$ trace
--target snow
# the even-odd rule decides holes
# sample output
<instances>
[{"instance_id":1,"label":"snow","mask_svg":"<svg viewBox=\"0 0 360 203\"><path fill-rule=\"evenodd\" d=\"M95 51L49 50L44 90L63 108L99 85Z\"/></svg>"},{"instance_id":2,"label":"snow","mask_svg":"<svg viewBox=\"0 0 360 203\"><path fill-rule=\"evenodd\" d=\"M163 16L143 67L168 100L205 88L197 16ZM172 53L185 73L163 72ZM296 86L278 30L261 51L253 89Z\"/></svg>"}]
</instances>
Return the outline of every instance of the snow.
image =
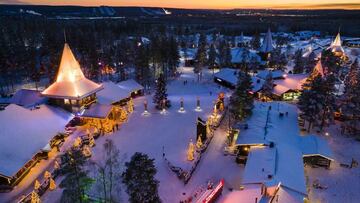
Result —
<instances>
[{"instance_id":1,"label":"snow","mask_svg":"<svg viewBox=\"0 0 360 203\"><path fill-rule=\"evenodd\" d=\"M12 96L9 102L13 104L18 104L16 105L22 106L26 108L30 108L40 104L42 104L44 103L46 99L42 97L41 98L41 94L39 91L27 89L20 89Z\"/></svg>"},{"instance_id":2,"label":"snow","mask_svg":"<svg viewBox=\"0 0 360 203\"><path fill-rule=\"evenodd\" d=\"M260 52L266 53L271 52L275 49L274 46L271 34L270 28L269 28L267 33L266 34L265 38L263 39L262 46L260 48Z\"/></svg>"},{"instance_id":3,"label":"snow","mask_svg":"<svg viewBox=\"0 0 360 203\"><path fill-rule=\"evenodd\" d=\"M272 78L275 79L283 78L285 74L283 71L279 70L272 71L266 70L261 70L263 71L259 71L257 75L256 74L257 77L262 79L266 79L267 75L271 72L272 74Z\"/></svg>"},{"instance_id":4,"label":"snow","mask_svg":"<svg viewBox=\"0 0 360 203\"><path fill-rule=\"evenodd\" d=\"M256 198L259 201L261 198L262 197L261 192L261 185L257 184L251 184L245 186L244 190L234 191L222 196L219 200L220 203L240 203L238 202L245 203L254 203Z\"/></svg>"},{"instance_id":5,"label":"snow","mask_svg":"<svg viewBox=\"0 0 360 203\"><path fill-rule=\"evenodd\" d=\"M319 155L324 157L333 161L334 159L333 153L332 152L327 142L324 138L319 137L315 135L309 135L305 136L302 136L300 140L300 143L303 155L306 156Z\"/></svg>"},{"instance_id":6,"label":"snow","mask_svg":"<svg viewBox=\"0 0 360 203\"><path fill-rule=\"evenodd\" d=\"M243 53L245 50L245 48L233 48L232 47L231 52L232 57L231 62L236 64L237 63L241 63L243 60ZM250 61L251 58L255 58L256 60L256 61L260 62L261 61L261 57L256 53L252 51L249 52L249 57L250 58L246 59Z\"/></svg>"},{"instance_id":7,"label":"snow","mask_svg":"<svg viewBox=\"0 0 360 203\"><path fill-rule=\"evenodd\" d=\"M78 99L83 98L92 94L102 89L102 86L86 78L85 77L69 46L67 43L65 43L57 76L56 81L41 93L45 96L53 98L65 98Z\"/></svg>"},{"instance_id":8,"label":"snow","mask_svg":"<svg viewBox=\"0 0 360 203\"><path fill-rule=\"evenodd\" d=\"M96 104L91 105L91 107L90 108L85 110L85 111L82 115L82 117L97 118L106 118L109 114L112 108L112 106L110 105L108 105L96 103Z\"/></svg>"},{"instance_id":9,"label":"snow","mask_svg":"<svg viewBox=\"0 0 360 203\"><path fill-rule=\"evenodd\" d=\"M130 97L131 93L129 91L119 87L119 86L114 83L110 81L111 82L104 82L100 85L102 85L104 89L100 90L97 94L97 99L99 103L104 104L110 105L111 104L125 99Z\"/></svg>"},{"instance_id":10,"label":"snow","mask_svg":"<svg viewBox=\"0 0 360 203\"><path fill-rule=\"evenodd\" d=\"M306 81L309 75L307 74L287 74L284 79L282 79L274 80L275 88L274 86L273 93L277 95L281 95L286 92L290 90L301 90L302 88L302 86Z\"/></svg>"},{"instance_id":11,"label":"snow","mask_svg":"<svg viewBox=\"0 0 360 203\"><path fill-rule=\"evenodd\" d=\"M237 145L246 145L265 144L269 144L269 142L268 141L264 139L264 128L266 120L267 106L263 105L263 103L260 103L256 102L255 105L255 109L254 107L252 116L245 122L248 124L248 129L241 130L236 142Z\"/></svg>"},{"instance_id":12,"label":"snow","mask_svg":"<svg viewBox=\"0 0 360 203\"><path fill-rule=\"evenodd\" d=\"M254 115L249 120L249 127L254 126L258 130L257 137L264 136L266 140L274 142L275 149L271 149L267 147L259 147L254 149L255 154L251 152L246 163L251 165L245 167L245 173L243 183L253 183L266 182L266 174L268 173L273 174L273 180L279 182L285 187L289 188L302 194L307 194L306 189L302 153L299 144L299 129L297 123L297 110L296 106L290 104L277 102L263 103L257 102L255 104ZM269 106L273 107L269 112L269 121L267 131L267 133L264 133L264 128L266 121L266 113ZM246 134L250 129L240 133L238 140L243 136L250 136ZM279 117L279 112L284 112L288 112L288 115L284 117Z\"/></svg>"},{"instance_id":13,"label":"snow","mask_svg":"<svg viewBox=\"0 0 360 203\"><path fill-rule=\"evenodd\" d=\"M276 163L276 148L262 147L251 147L245 167L244 175L243 180L243 184L260 183L264 183L270 180L269 176L273 177L275 175Z\"/></svg>"},{"instance_id":14,"label":"snow","mask_svg":"<svg viewBox=\"0 0 360 203\"><path fill-rule=\"evenodd\" d=\"M7 176L11 177L28 161L40 150L48 144L51 138L55 136L58 132L62 132L66 123L72 118L71 114L56 108L46 105L40 105L40 109L30 110L24 108L13 104L9 104L4 111L0 111L0 141L1 145L0 152L0 173Z\"/></svg>"},{"instance_id":15,"label":"snow","mask_svg":"<svg viewBox=\"0 0 360 203\"><path fill-rule=\"evenodd\" d=\"M131 79L127 79L129 80L122 81L117 84L119 87L125 90L131 92L129 93L135 92L141 90L145 89L144 88L143 86L138 83L135 80Z\"/></svg>"},{"instance_id":16,"label":"snow","mask_svg":"<svg viewBox=\"0 0 360 203\"><path fill-rule=\"evenodd\" d=\"M227 82L233 85L234 87L237 83L238 78L237 71L234 69L226 68L222 68L219 72L215 73L214 77L218 78Z\"/></svg>"}]
</instances>

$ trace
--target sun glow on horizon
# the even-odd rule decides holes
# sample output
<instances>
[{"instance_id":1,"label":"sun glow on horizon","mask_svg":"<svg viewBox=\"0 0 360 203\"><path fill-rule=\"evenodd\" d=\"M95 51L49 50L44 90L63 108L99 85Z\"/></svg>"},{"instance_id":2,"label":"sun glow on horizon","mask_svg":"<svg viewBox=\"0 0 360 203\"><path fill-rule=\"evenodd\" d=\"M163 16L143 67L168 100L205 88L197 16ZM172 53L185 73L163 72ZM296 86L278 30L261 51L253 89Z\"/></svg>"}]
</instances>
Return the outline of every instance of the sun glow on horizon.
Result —
<instances>
[{"instance_id":1,"label":"sun glow on horizon","mask_svg":"<svg viewBox=\"0 0 360 203\"><path fill-rule=\"evenodd\" d=\"M126 0L128 1L120 0L109 0L105 1L91 0L63 0L54 2L46 0L6 0L5 3L12 4L23 4L46 5L68 5L91 6L99 6L103 5L110 6L128 6L151 7L179 8L196 9L242 9L240 8L247 9L360 9L360 4L358 0L319 0L315 2L311 0L303 0L301 4L296 0L274 0L270 2L267 0L258 0L255 2L251 2L243 0L214 0L210 1L200 0L166 0L168 1L160 0Z\"/></svg>"}]
</instances>

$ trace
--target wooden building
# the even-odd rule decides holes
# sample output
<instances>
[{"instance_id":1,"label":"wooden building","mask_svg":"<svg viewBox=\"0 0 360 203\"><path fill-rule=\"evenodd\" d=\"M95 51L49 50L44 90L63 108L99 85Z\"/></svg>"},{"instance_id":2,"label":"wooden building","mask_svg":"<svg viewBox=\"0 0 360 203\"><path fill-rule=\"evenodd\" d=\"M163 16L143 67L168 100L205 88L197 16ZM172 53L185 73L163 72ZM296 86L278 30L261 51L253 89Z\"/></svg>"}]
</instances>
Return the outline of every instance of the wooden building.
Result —
<instances>
[{"instance_id":1,"label":"wooden building","mask_svg":"<svg viewBox=\"0 0 360 203\"><path fill-rule=\"evenodd\" d=\"M53 105L59 106L71 112L79 112L92 103L96 102L96 92L102 89L102 85L100 85L86 78L83 73L78 62L76 60L68 44L65 43L60 64L57 76L56 81L43 91L42 94L45 97L49 98L49 103Z\"/></svg>"}]
</instances>

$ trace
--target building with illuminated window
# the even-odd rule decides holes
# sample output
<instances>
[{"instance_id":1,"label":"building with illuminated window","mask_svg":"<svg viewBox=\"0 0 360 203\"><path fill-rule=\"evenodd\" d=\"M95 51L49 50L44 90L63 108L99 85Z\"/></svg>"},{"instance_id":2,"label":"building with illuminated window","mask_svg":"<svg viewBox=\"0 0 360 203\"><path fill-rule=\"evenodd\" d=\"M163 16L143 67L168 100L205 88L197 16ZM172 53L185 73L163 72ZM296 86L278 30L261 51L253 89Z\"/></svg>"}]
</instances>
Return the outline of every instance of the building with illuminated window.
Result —
<instances>
[{"instance_id":1,"label":"building with illuminated window","mask_svg":"<svg viewBox=\"0 0 360 203\"><path fill-rule=\"evenodd\" d=\"M78 62L75 58L68 44L65 43L60 64L57 76L56 81L43 91L42 94L45 97L49 98L49 103L53 105L59 106L71 112L78 112L96 101L96 93L102 89L103 89L102 85L96 83L86 78L83 73Z\"/></svg>"}]
</instances>

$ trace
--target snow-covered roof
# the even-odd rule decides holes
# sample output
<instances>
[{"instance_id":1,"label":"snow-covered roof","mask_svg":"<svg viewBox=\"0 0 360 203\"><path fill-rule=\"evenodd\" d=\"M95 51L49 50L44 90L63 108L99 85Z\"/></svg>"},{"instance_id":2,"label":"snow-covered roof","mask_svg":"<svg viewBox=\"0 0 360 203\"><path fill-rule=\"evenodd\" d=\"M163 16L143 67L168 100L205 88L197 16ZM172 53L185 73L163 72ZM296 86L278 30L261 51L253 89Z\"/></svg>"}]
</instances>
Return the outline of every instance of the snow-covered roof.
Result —
<instances>
[{"instance_id":1,"label":"snow-covered roof","mask_svg":"<svg viewBox=\"0 0 360 203\"><path fill-rule=\"evenodd\" d=\"M130 92L131 93L136 91L143 90L144 88L143 86L138 83L135 80L131 79L127 79L129 80L122 81L116 84L119 86L119 87Z\"/></svg>"},{"instance_id":2,"label":"snow-covered roof","mask_svg":"<svg viewBox=\"0 0 360 203\"><path fill-rule=\"evenodd\" d=\"M232 48L231 51L232 59L231 57L231 62L234 63L241 63L243 60L243 53L245 50L245 48ZM252 51L249 51L249 59L246 59L250 61L251 58L255 58L256 60L256 61L260 62L261 61L261 57L256 53Z\"/></svg>"},{"instance_id":3,"label":"snow-covered roof","mask_svg":"<svg viewBox=\"0 0 360 203\"><path fill-rule=\"evenodd\" d=\"M275 174L276 164L276 148L263 147L259 147L255 146L257 147L251 147L250 150L245 167L243 179L243 184L262 183L269 181L273 178Z\"/></svg>"},{"instance_id":4,"label":"snow-covered roof","mask_svg":"<svg viewBox=\"0 0 360 203\"><path fill-rule=\"evenodd\" d=\"M303 194L307 194L305 180L303 160L302 154L298 146L294 146L287 144L281 143L276 144L277 152L277 156L276 173L274 179L282 183L281 185Z\"/></svg>"},{"instance_id":5,"label":"snow-covered roof","mask_svg":"<svg viewBox=\"0 0 360 203\"><path fill-rule=\"evenodd\" d=\"M304 156L314 156L318 155L326 158L332 160L334 159L333 154L331 150L328 145L327 141L324 139L318 136L314 135L306 135L308 136L304 136L300 137L300 144L303 155Z\"/></svg>"},{"instance_id":6,"label":"snow-covered roof","mask_svg":"<svg viewBox=\"0 0 360 203\"><path fill-rule=\"evenodd\" d=\"M265 82L265 80L257 77L255 76L254 76L250 79L252 79L252 88L253 86L252 90L253 92L257 92L261 90Z\"/></svg>"},{"instance_id":7,"label":"snow-covered roof","mask_svg":"<svg viewBox=\"0 0 360 203\"><path fill-rule=\"evenodd\" d=\"M219 202L224 203L254 203L256 198L258 201L260 200L262 196L261 191L261 185L259 184L253 184L251 185L246 185L243 190L235 190L227 194L221 196L219 200Z\"/></svg>"},{"instance_id":8,"label":"snow-covered roof","mask_svg":"<svg viewBox=\"0 0 360 203\"><path fill-rule=\"evenodd\" d=\"M99 103L104 104L110 105L111 104L120 101L124 99L129 98L131 93L129 91L119 87L119 86L114 83L110 81L111 82L103 82L102 85L104 89L103 89L97 93L97 98Z\"/></svg>"},{"instance_id":9,"label":"snow-covered roof","mask_svg":"<svg viewBox=\"0 0 360 203\"><path fill-rule=\"evenodd\" d=\"M281 95L286 92L290 90L300 90L302 89L302 85L305 83L307 78L308 78L308 74L289 74L287 75L286 75L285 79L274 80L274 83L275 85L273 89L273 94L277 95Z\"/></svg>"},{"instance_id":10,"label":"snow-covered roof","mask_svg":"<svg viewBox=\"0 0 360 203\"><path fill-rule=\"evenodd\" d=\"M80 65L75 58L68 44L65 43L64 47L57 77L55 82L42 92L43 95L47 97L54 98L80 99L90 95L102 89L102 86L86 78L81 70Z\"/></svg>"},{"instance_id":11,"label":"snow-covered roof","mask_svg":"<svg viewBox=\"0 0 360 203\"><path fill-rule=\"evenodd\" d=\"M33 107L37 105L42 104L45 102L46 98L42 97L40 92L36 90L24 89L19 89L12 97L11 96L10 103L19 105L24 107L27 108Z\"/></svg>"},{"instance_id":12,"label":"snow-covered roof","mask_svg":"<svg viewBox=\"0 0 360 203\"><path fill-rule=\"evenodd\" d=\"M336 37L329 47L327 48L329 49L333 52L340 52L344 53L344 49L342 48L341 43L340 33L338 33Z\"/></svg>"},{"instance_id":13,"label":"snow-covered roof","mask_svg":"<svg viewBox=\"0 0 360 203\"><path fill-rule=\"evenodd\" d=\"M51 139L59 132L63 131L66 124L72 117L70 113L66 112L61 109L56 108L46 105L40 105L40 109L30 110L14 104L10 104L4 111L0 111L0 141L1 145L0 150L0 174L10 177L16 174L18 170L38 152L48 144Z\"/></svg>"},{"instance_id":14,"label":"snow-covered roof","mask_svg":"<svg viewBox=\"0 0 360 203\"><path fill-rule=\"evenodd\" d=\"M230 83L235 86L237 83L238 78L237 71L238 70L228 68L224 68L219 71L220 72L215 73L214 77L218 78L227 82Z\"/></svg>"},{"instance_id":15,"label":"snow-covered roof","mask_svg":"<svg viewBox=\"0 0 360 203\"><path fill-rule=\"evenodd\" d=\"M271 71L272 75L272 78L275 79L283 78L285 76L285 72L284 72L280 70L276 70L272 71L268 70L262 70L261 72L260 70L256 76L263 79L267 79L266 78Z\"/></svg>"},{"instance_id":16,"label":"snow-covered roof","mask_svg":"<svg viewBox=\"0 0 360 203\"><path fill-rule=\"evenodd\" d=\"M272 38L272 34L271 33L270 28L269 28L264 39L261 47L260 48L260 52L266 53L271 52L274 50L274 46Z\"/></svg>"},{"instance_id":17,"label":"snow-covered roof","mask_svg":"<svg viewBox=\"0 0 360 203\"><path fill-rule=\"evenodd\" d=\"M110 105L95 103L96 104L91 105L89 109L86 109L84 113L83 112L82 117L95 118L106 118L108 116L112 109L112 106Z\"/></svg>"}]
</instances>

